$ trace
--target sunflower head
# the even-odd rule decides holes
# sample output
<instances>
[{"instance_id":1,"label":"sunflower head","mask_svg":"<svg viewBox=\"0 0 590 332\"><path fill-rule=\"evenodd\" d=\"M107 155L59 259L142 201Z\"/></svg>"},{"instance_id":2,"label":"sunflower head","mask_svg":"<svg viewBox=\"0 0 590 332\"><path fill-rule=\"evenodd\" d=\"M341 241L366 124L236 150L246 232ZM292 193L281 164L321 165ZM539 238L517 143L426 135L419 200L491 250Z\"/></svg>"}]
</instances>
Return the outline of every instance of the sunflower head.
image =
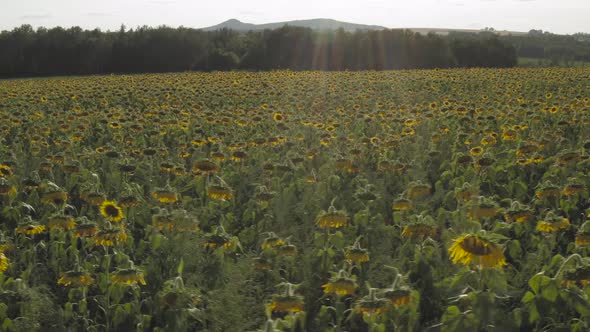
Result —
<instances>
[{"instance_id":1,"label":"sunflower head","mask_svg":"<svg viewBox=\"0 0 590 332\"><path fill-rule=\"evenodd\" d=\"M87 273L79 271L69 271L62 274L62 275L58 280L58 284L65 286L82 287L86 287L90 285L94 282L94 279Z\"/></svg>"},{"instance_id":2,"label":"sunflower head","mask_svg":"<svg viewBox=\"0 0 590 332\"><path fill-rule=\"evenodd\" d=\"M333 229L340 228L346 225L348 221L348 217L346 212L342 210L336 210L332 205L327 211L322 211L316 218L315 222L317 226L323 229Z\"/></svg>"},{"instance_id":3,"label":"sunflower head","mask_svg":"<svg viewBox=\"0 0 590 332\"><path fill-rule=\"evenodd\" d=\"M455 239L448 250L453 263L467 265L473 264L478 266L481 268L500 268L507 264L501 247L497 244L479 235L468 234Z\"/></svg>"},{"instance_id":4,"label":"sunflower head","mask_svg":"<svg viewBox=\"0 0 590 332\"><path fill-rule=\"evenodd\" d=\"M124 217L122 209L113 201L109 201L105 200L101 205L99 211L100 209L100 214L105 218L112 222L120 222Z\"/></svg>"}]
</instances>

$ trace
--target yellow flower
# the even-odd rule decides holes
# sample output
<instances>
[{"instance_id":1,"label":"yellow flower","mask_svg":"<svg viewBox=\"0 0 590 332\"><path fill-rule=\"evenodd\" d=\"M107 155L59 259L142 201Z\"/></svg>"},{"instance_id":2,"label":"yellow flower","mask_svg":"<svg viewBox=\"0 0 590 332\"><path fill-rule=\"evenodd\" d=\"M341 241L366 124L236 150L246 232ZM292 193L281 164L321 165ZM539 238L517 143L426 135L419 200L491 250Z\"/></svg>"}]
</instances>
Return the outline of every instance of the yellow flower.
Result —
<instances>
[{"instance_id":1,"label":"yellow flower","mask_svg":"<svg viewBox=\"0 0 590 332\"><path fill-rule=\"evenodd\" d=\"M348 218L346 212L342 211L337 211L332 205L327 212L323 211L323 212L319 214L315 221L317 226L323 229L336 228L340 228L346 225Z\"/></svg>"},{"instance_id":2,"label":"yellow flower","mask_svg":"<svg viewBox=\"0 0 590 332\"><path fill-rule=\"evenodd\" d=\"M498 268L506 265L505 257L500 246L492 242L475 235L468 234L454 240L452 245L448 250L451 260L456 264L468 265L472 263L484 268Z\"/></svg>"},{"instance_id":3,"label":"yellow flower","mask_svg":"<svg viewBox=\"0 0 590 332\"><path fill-rule=\"evenodd\" d=\"M401 288L403 289L388 289L384 294L384 298L388 299L394 307L398 307L407 304L411 301L411 291L408 289Z\"/></svg>"},{"instance_id":4,"label":"yellow flower","mask_svg":"<svg viewBox=\"0 0 590 332\"><path fill-rule=\"evenodd\" d=\"M436 227L423 222L415 222L404 227L401 234L403 238L404 237L414 239L422 239L428 237L434 237L438 235L438 230Z\"/></svg>"},{"instance_id":5,"label":"yellow flower","mask_svg":"<svg viewBox=\"0 0 590 332\"><path fill-rule=\"evenodd\" d=\"M276 122L283 122L285 118L284 117L282 113L278 112L277 112L273 114L273 120Z\"/></svg>"},{"instance_id":6,"label":"yellow flower","mask_svg":"<svg viewBox=\"0 0 590 332\"><path fill-rule=\"evenodd\" d=\"M368 262L369 260L369 255L366 249L358 248L353 247L348 250L347 251L345 255L346 260L350 263L361 263Z\"/></svg>"},{"instance_id":7,"label":"yellow flower","mask_svg":"<svg viewBox=\"0 0 590 332\"><path fill-rule=\"evenodd\" d=\"M128 237L124 229L119 229L115 228L113 229L109 229L101 230L95 234L94 239L94 246L112 246L120 244L126 241Z\"/></svg>"},{"instance_id":8,"label":"yellow flower","mask_svg":"<svg viewBox=\"0 0 590 332\"><path fill-rule=\"evenodd\" d=\"M76 224L73 217L69 216L62 215L58 215L49 218L47 225L50 230L58 229L61 230L69 230L75 227Z\"/></svg>"},{"instance_id":9,"label":"yellow flower","mask_svg":"<svg viewBox=\"0 0 590 332\"><path fill-rule=\"evenodd\" d=\"M299 296L295 295L277 295L273 295L271 303L268 305L268 309L272 312L287 313L295 313L304 311L304 303L303 299Z\"/></svg>"},{"instance_id":10,"label":"yellow flower","mask_svg":"<svg viewBox=\"0 0 590 332\"><path fill-rule=\"evenodd\" d=\"M353 279L342 277L329 282L326 284L322 285L325 294L335 294L340 296L353 294L356 288L356 284Z\"/></svg>"},{"instance_id":11,"label":"yellow flower","mask_svg":"<svg viewBox=\"0 0 590 332\"><path fill-rule=\"evenodd\" d=\"M227 188L220 186L209 186L207 189L207 194L210 198L223 201L228 201L233 199L233 194L231 190Z\"/></svg>"},{"instance_id":12,"label":"yellow flower","mask_svg":"<svg viewBox=\"0 0 590 332\"><path fill-rule=\"evenodd\" d=\"M403 199L403 198L395 201L392 205L393 210L396 211L408 211L408 210L412 209L413 205L411 201L407 199Z\"/></svg>"},{"instance_id":13,"label":"yellow flower","mask_svg":"<svg viewBox=\"0 0 590 332\"><path fill-rule=\"evenodd\" d=\"M126 269L124 270L120 270L114 273L111 278L112 281L117 284L132 285L137 285L138 283L142 285L147 285L144 278L143 273L135 269Z\"/></svg>"},{"instance_id":14,"label":"yellow flower","mask_svg":"<svg viewBox=\"0 0 590 332\"><path fill-rule=\"evenodd\" d=\"M39 234L45 231L45 225L31 224L27 224L22 226L17 227L16 232L16 233L20 234L29 235L34 235Z\"/></svg>"},{"instance_id":15,"label":"yellow flower","mask_svg":"<svg viewBox=\"0 0 590 332\"><path fill-rule=\"evenodd\" d=\"M213 174L219 171L220 167L216 164L210 161L206 160L202 160L194 163L193 166L192 171L197 175L204 175Z\"/></svg>"},{"instance_id":16,"label":"yellow flower","mask_svg":"<svg viewBox=\"0 0 590 332\"><path fill-rule=\"evenodd\" d=\"M478 146L474 147L469 150L470 155L475 157L480 156L483 154L484 150L482 147Z\"/></svg>"},{"instance_id":17,"label":"yellow flower","mask_svg":"<svg viewBox=\"0 0 590 332\"><path fill-rule=\"evenodd\" d=\"M3 252L0 252L0 273L1 273L7 270L8 268L9 263L9 259L7 258Z\"/></svg>"},{"instance_id":18,"label":"yellow flower","mask_svg":"<svg viewBox=\"0 0 590 332\"><path fill-rule=\"evenodd\" d=\"M75 228L74 232L76 237L91 237L95 235L98 231L97 225L93 224L79 224L75 226Z\"/></svg>"},{"instance_id":19,"label":"yellow flower","mask_svg":"<svg viewBox=\"0 0 590 332\"><path fill-rule=\"evenodd\" d=\"M536 229L541 232L544 233L553 233L558 231L561 230L569 228L570 224L569 219L565 218L559 218L555 219L548 219L540 221L537 225Z\"/></svg>"},{"instance_id":20,"label":"yellow flower","mask_svg":"<svg viewBox=\"0 0 590 332\"><path fill-rule=\"evenodd\" d=\"M11 167L5 164L0 164L0 177L9 177L13 175L13 171L12 171Z\"/></svg>"},{"instance_id":21,"label":"yellow flower","mask_svg":"<svg viewBox=\"0 0 590 332\"><path fill-rule=\"evenodd\" d=\"M165 190L158 190L151 193L152 197L161 203L174 203L178 201L178 195L175 193L171 191Z\"/></svg>"},{"instance_id":22,"label":"yellow flower","mask_svg":"<svg viewBox=\"0 0 590 332\"><path fill-rule=\"evenodd\" d=\"M92 284L94 280L90 275L84 272L68 271L63 274L58 281L58 284L65 286L86 287Z\"/></svg>"},{"instance_id":23,"label":"yellow flower","mask_svg":"<svg viewBox=\"0 0 590 332\"><path fill-rule=\"evenodd\" d=\"M104 201L101 205L99 211L100 209L100 214L105 218L112 222L117 222L121 221L124 217L122 209L114 202L112 201Z\"/></svg>"}]
</instances>

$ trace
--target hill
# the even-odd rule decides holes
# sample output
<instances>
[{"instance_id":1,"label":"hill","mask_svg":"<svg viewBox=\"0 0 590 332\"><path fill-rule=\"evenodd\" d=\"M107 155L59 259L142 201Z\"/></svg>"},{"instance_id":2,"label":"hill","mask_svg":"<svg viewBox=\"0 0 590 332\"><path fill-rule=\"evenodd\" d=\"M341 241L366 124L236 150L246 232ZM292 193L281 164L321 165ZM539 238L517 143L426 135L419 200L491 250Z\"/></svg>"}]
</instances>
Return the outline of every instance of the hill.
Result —
<instances>
[{"instance_id":1,"label":"hill","mask_svg":"<svg viewBox=\"0 0 590 332\"><path fill-rule=\"evenodd\" d=\"M286 25L291 26L310 28L314 30L336 30L340 28L344 29L346 31L365 30L381 30L386 29L386 27L374 25L367 25L344 22L331 19L319 18L320 19L297 20L263 24L257 24L245 23L235 19L231 19L214 26L203 28L200 30L209 31L221 30L225 28L240 31L256 31L268 29L275 29L280 28Z\"/></svg>"}]
</instances>

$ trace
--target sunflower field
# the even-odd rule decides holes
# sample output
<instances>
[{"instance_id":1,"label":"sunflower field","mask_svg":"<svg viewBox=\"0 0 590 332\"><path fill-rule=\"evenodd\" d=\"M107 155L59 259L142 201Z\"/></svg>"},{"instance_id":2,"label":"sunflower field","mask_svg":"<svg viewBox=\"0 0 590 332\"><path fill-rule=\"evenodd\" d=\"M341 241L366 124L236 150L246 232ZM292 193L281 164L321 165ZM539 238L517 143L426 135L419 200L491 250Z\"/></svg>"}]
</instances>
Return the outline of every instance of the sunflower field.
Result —
<instances>
[{"instance_id":1,"label":"sunflower field","mask_svg":"<svg viewBox=\"0 0 590 332\"><path fill-rule=\"evenodd\" d=\"M368 72L229 72L158 74L10 80L0 81L0 324L1 331L283 331L588 331L590 326L590 69L454 69Z\"/></svg>"}]
</instances>

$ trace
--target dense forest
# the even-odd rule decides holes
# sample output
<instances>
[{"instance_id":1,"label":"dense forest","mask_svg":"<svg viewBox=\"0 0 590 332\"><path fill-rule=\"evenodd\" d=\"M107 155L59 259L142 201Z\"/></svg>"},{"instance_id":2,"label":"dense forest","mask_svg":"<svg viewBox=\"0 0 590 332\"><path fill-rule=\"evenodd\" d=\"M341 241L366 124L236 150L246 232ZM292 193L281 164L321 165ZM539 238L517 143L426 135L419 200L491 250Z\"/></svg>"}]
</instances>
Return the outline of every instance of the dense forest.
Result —
<instances>
[{"instance_id":1,"label":"dense forest","mask_svg":"<svg viewBox=\"0 0 590 332\"><path fill-rule=\"evenodd\" d=\"M462 67L512 67L516 65L517 59L515 48L492 33L442 36L433 34L423 35L406 30L390 30L346 32L342 30L320 32L305 28L285 26L279 29L245 33L228 30L212 31L208 32L190 28L146 27L127 29L123 26L117 31L84 30L78 27L49 29L43 28L33 29L29 24L0 33L0 77L124 73L230 70L264 70L281 69L304 70L371 70Z\"/></svg>"},{"instance_id":2,"label":"dense forest","mask_svg":"<svg viewBox=\"0 0 590 332\"><path fill-rule=\"evenodd\" d=\"M469 67L514 67L518 58L536 59L550 65L568 65L576 61L590 62L590 38L587 34L559 35L532 29L528 34L499 36L491 29L477 34L453 32L446 36L433 34L424 35L407 30L382 30L347 32L343 30L329 31L317 31L307 28L285 26L278 29L245 33L230 30L204 31L190 28L146 27L127 29L123 26L117 31L84 30L78 27L68 28L34 29L28 24L0 34L0 77L90 74L227 70L264 70L281 69L304 70L368 70Z\"/></svg>"}]
</instances>

